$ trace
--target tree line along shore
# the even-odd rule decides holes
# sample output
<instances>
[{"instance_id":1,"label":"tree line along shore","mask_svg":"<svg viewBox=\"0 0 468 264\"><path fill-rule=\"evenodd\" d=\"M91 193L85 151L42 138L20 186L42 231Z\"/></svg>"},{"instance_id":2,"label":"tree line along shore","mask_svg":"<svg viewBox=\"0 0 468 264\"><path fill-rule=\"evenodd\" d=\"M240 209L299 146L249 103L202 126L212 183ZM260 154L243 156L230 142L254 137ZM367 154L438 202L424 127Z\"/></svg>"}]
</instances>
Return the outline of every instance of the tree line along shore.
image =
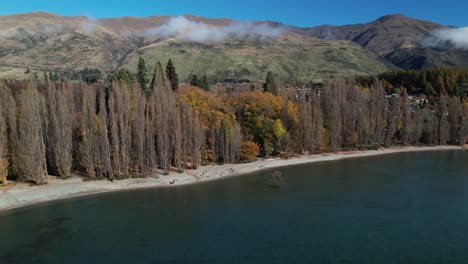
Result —
<instances>
[{"instance_id":1,"label":"tree line along shore","mask_svg":"<svg viewBox=\"0 0 468 264\"><path fill-rule=\"evenodd\" d=\"M464 145L468 140L468 102L458 93L432 94L414 105L405 88L394 89L388 94L384 82L377 79L362 86L355 80L329 80L317 87L304 90L291 89L275 79L271 72L261 87L252 86L248 89L218 89L210 91L206 78L193 78L191 84L180 85L172 62L165 68L158 62L150 82L143 70L145 66L143 61L139 66L139 73L134 80L115 78L110 82L99 81L94 83L29 79L25 81L3 81L0 85L0 182L6 183L8 179L45 185L50 174L67 179L72 173L81 175L86 179L119 179L149 177L158 173L168 174L171 169L180 172L209 164L237 163L253 161L258 157L287 157L295 154L333 152L351 149L375 149L400 145Z\"/></svg>"}]
</instances>

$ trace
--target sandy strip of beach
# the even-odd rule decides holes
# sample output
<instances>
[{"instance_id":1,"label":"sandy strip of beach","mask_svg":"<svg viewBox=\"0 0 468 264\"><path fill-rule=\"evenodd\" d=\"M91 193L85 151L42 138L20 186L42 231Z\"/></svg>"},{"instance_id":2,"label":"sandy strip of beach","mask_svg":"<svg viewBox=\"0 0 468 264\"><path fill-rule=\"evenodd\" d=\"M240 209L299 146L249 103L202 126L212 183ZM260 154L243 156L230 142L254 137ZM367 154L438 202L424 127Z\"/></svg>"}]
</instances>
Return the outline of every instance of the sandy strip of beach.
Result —
<instances>
[{"instance_id":1,"label":"sandy strip of beach","mask_svg":"<svg viewBox=\"0 0 468 264\"><path fill-rule=\"evenodd\" d=\"M434 147L396 147L378 150L358 151L352 151L333 153L327 153L315 155L305 155L296 157L289 159L266 159L260 160L250 163L202 166L198 169L181 173L172 172L167 176L158 175L158 177L152 177L141 179L131 179L111 182L109 181L92 181L84 182L81 178L76 176L66 180L57 179L51 176L48 184L40 186L31 186L25 183L19 183L0 188L0 211L51 201L87 195L117 191L161 187L172 187L222 179L229 177L241 175L267 169L317 162L330 161L351 158L363 157L405 152L447 150L458 150L464 148L455 146L436 146Z\"/></svg>"}]
</instances>

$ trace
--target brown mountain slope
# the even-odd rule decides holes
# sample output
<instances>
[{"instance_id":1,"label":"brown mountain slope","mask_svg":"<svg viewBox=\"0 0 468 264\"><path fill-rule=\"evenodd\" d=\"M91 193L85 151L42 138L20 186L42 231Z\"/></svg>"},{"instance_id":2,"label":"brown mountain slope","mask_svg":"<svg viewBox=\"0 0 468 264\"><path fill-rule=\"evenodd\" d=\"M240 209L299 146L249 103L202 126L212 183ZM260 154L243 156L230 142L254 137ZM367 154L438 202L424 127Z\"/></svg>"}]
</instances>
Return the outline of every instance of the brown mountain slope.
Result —
<instances>
[{"instance_id":1,"label":"brown mountain slope","mask_svg":"<svg viewBox=\"0 0 468 264\"><path fill-rule=\"evenodd\" d=\"M428 21L419 20L410 18L403 15L388 15L366 24L362 24L341 26L334 26L326 25L313 28L309 28L304 30L308 35L319 38L334 39L341 39L350 40L359 44L367 48L381 56L387 55L396 49L402 47L408 48L419 45L420 37L424 36L436 29L442 28L445 26Z\"/></svg>"},{"instance_id":2,"label":"brown mountain slope","mask_svg":"<svg viewBox=\"0 0 468 264\"><path fill-rule=\"evenodd\" d=\"M161 35L160 27L166 27L172 17L163 16L110 18L97 20L83 16L65 17L43 12L0 17L0 77L23 77L27 66L34 72L78 70L85 68L97 68L106 74L118 68L124 67L134 71L134 61L141 55L148 61L151 68L157 59L165 63L168 58L173 58L182 78L187 78L192 74L208 74L211 79L263 79L269 69L275 72L283 79L310 79L332 74L340 76L383 72L393 67L365 49L348 41L338 41L322 40L294 32L293 27L287 27L275 22L262 21L244 24L228 19L210 19L189 15L176 23L177 30L184 32L186 27L201 27L200 35L206 31L220 39L210 44L211 35L207 36L208 43L193 42L194 40L173 38L169 35ZM234 38L230 35L223 36L223 30L234 31L256 31L267 36L255 37L241 34L243 38ZM280 30L281 34L270 34L275 30ZM149 33L156 29L156 33Z\"/></svg>"},{"instance_id":3,"label":"brown mountain slope","mask_svg":"<svg viewBox=\"0 0 468 264\"><path fill-rule=\"evenodd\" d=\"M468 67L468 51L464 50L449 48L437 48L427 47L424 39L436 30L452 28L432 22L415 19L398 14L385 16L369 23L363 24L340 26L336 26L326 25L312 28L300 29L305 34L315 37L325 39L350 40L374 52L378 55L388 60L399 67L410 69L415 69L437 67Z\"/></svg>"},{"instance_id":4,"label":"brown mountain slope","mask_svg":"<svg viewBox=\"0 0 468 264\"><path fill-rule=\"evenodd\" d=\"M68 17L42 12L7 16L0 16L0 77L23 77L27 66L35 72L78 70L85 68L97 68L106 74L122 67L133 70L136 59L141 55L151 63L159 60L164 61L173 57L183 79L193 73L207 74L212 78L236 78L263 79L267 71L275 71L281 78L288 79L319 78L330 74L344 76L348 75L380 73L395 67L389 61L400 67L407 68L415 68L445 66L468 66L468 52L461 50L427 48L421 44L421 39L432 31L443 26L431 22L412 19L401 15L386 16L366 24L343 26L322 26L314 28L301 28L283 25L277 22L261 21L250 23L242 23L229 19L211 19L190 15L185 16L183 20L169 26L172 17L164 16L111 18L107 19L94 19L82 16ZM194 36L175 37L171 35L174 30L183 35L187 27L201 27ZM196 39L207 30L206 43ZM242 31L241 37L234 37L224 30L232 32ZM256 32L259 36L250 36L250 31Z\"/></svg>"}]
</instances>

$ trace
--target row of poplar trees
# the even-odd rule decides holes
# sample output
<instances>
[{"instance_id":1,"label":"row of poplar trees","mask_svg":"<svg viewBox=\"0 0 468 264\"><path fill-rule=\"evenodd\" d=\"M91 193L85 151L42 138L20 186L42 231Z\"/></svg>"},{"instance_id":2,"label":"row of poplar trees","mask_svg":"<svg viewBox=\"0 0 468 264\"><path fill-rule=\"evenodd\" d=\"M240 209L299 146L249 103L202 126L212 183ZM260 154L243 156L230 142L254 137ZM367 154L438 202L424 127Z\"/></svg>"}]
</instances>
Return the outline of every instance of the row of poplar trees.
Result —
<instances>
[{"instance_id":1,"label":"row of poplar trees","mask_svg":"<svg viewBox=\"0 0 468 264\"><path fill-rule=\"evenodd\" d=\"M67 178L73 170L89 177L120 177L153 175L159 171L167 174L171 166L181 170L187 167L195 168L199 165L203 134L195 113L192 108L183 102L178 101L160 64L157 64L150 93L146 94L137 84L129 86L123 82L115 82L109 87L99 84L92 84L63 82L27 83L19 82L2 84L0 88L0 173L1 181L5 182L7 176L18 180L41 184L46 183L49 174Z\"/></svg>"},{"instance_id":2,"label":"row of poplar trees","mask_svg":"<svg viewBox=\"0 0 468 264\"><path fill-rule=\"evenodd\" d=\"M325 147L332 152L345 148L377 148L381 146L388 147L396 144L401 145L448 145L464 145L468 140L468 102L457 97L441 96L436 99L433 104L421 105L411 101L405 88L400 94L386 95L382 82L376 81L368 88L359 87L348 81L335 80L325 83L323 90L307 95L301 100L299 117L303 126L301 130L303 146L304 149L313 152L320 152Z\"/></svg>"},{"instance_id":3,"label":"row of poplar trees","mask_svg":"<svg viewBox=\"0 0 468 264\"><path fill-rule=\"evenodd\" d=\"M253 91L214 95L194 87L185 87L174 92L162 67L158 62L150 89L142 89L137 81L132 86L124 82L114 82L108 86L101 83L93 84L62 82L29 83L19 82L3 83L0 88L0 179L3 183L8 177L40 184L47 182L47 175L69 176L73 171L91 177L140 177L197 167L203 162L237 163L248 154L264 156L286 153L315 153L345 149L388 147L394 145L442 145L449 144L462 145L468 141L468 103L458 97L440 96L431 104L415 107L411 104L405 89L400 94L386 95L382 83L377 81L369 88L358 87L352 81L334 80L326 82L321 89L314 89L302 94L288 94L287 90L276 89L274 94L269 91Z\"/></svg>"}]
</instances>

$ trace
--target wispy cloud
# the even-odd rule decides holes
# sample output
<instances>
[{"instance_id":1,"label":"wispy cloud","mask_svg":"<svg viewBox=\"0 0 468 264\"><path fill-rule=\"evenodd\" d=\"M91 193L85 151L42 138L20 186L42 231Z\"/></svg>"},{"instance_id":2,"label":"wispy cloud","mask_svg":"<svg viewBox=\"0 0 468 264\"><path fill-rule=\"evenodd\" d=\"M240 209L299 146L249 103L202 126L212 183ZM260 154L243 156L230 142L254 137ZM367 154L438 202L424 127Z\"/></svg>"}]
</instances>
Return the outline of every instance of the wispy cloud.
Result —
<instances>
[{"instance_id":1,"label":"wispy cloud","mask_svg":"<svg viewBox=\"0 0 468 264\"><path fill-rule=\"evenodd\" d=\"M49 24L43 24L42 27L42 31L49 34L59 34L63 32L64 26L59 24L51 24L47 23Z\"/></svg>"},{"instance_id":2,"label":"wispy cloud","mask_svg":"<svg viewBox=\"0 0 468 264\"><path fill-rule=\"evenodd\" d=\"M331 40L336 39L337 39L337 38L332 31L328 28L324 29L321 33L320 31L320 38L325 39Z\"/></svg>"},{"instance_id":3,"label":"wispy cloud","mask_svg":"<svg viewBox=\"0 0 468 264\"><path fill-rule=\"evenodd\" d=\"M96 19L87 12L85 12L82 14L85 18L80 24L81 30L86 33L92 33L96 27L100 25L100 24L99 20Z\"/></svg>"},{"instance_id":4,"label":"wispy cloud","mask_svg":"<svg viewBox=\"0 0 468 264\"><path fill-rule=\"evenodd\" d=\"M4 30L0 30L0 37L11 37L13 35L11 31Z\"/></svg>"},{"instance_id":5,"label":"wispy cloud","mask_svg":"<svg viewBox=\"0 0 468 264\"><path fill-rule=\"evenodd\" d=\"M146 31L145 35L149 36L165 38L173 37L181 40L201 43L220 42L230 38L241 39L246 39L250 38L263 39L276 37L282 35L287 30L283 27L275 27L265 24L257 24L250 22L235 22L227 26L211 26L198 22L190 20L185 17L175 17L170 19L163 25L159 27L152 28Z\"/></svg>"},{"instance_id":6,"label":"wispy cloud","mask_svg":"<svg viewBox=\"0 0 468 264\"><path fill-rule=\"evenodd\" d=\"M430 35L423 40L423 42L426 46L433 47L438 47L442 48L449 47L453 47L461 49L468 49L468 27L462 27L464 28L445 29L441 29L433 31Z\"/></svg>"}]
</instances>

